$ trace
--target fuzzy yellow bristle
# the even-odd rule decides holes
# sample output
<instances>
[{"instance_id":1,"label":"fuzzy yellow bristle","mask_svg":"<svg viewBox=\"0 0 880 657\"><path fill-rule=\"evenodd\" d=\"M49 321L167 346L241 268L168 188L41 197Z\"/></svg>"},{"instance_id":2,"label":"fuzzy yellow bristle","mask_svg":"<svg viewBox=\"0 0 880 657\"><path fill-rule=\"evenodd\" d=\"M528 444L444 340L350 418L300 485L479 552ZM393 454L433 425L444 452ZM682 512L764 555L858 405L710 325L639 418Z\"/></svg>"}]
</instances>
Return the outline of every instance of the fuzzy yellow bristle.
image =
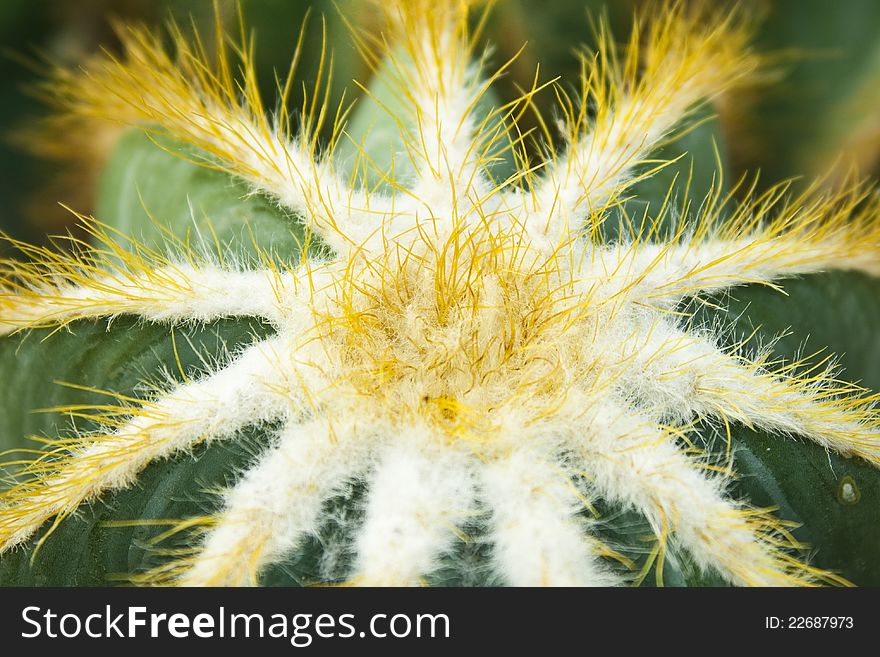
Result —
<instances>
[{"instance_id":1,"label":"fuzzy yellow bristle","mask_svg":"<svg viewBox=\"0 0 880 657\"><path fill-rule=\"evenodd\" d=\"M161 251L120 235L112 228L90 217L76 215L79 219L78 229L92 239L89 244L78 238L68 237L56 248L34 246L9 238L4 241L22 257L0 259L0 336L24 328L63 326L78 319L134 314L156 321L206 321L232 315L253 315L272 320L284 298L293 292L291 274L266 254L258 253L266 271L231 271L220 264L223 257L197 251L170 237L167 251Z\"/></svg>"},{"instance_id":2,"label":"fuzzy yellow bristle","mask_svg":"<svg viewBox=\"0 0 880 657\"><path fill-rule=\"evenodd\" d=\"M548 163L543 180L532 180L532 202L538 209L531 221L533 234L558 242L577 230L576 215L590 215L600 222L607 202L621 198L625 191L643 176L633 173L672 133L686 125L685 119L699 106L738 85L745 84L759 69L762 59L748 48L753 27L740 9L724 11L688 8L683 2L635 26L630 40L620 53L606 25L599 24L596 52L583 54L580 97L576 99L560 88L557 93L565 124L564 155Z\"/></svg>"}]
</instances>

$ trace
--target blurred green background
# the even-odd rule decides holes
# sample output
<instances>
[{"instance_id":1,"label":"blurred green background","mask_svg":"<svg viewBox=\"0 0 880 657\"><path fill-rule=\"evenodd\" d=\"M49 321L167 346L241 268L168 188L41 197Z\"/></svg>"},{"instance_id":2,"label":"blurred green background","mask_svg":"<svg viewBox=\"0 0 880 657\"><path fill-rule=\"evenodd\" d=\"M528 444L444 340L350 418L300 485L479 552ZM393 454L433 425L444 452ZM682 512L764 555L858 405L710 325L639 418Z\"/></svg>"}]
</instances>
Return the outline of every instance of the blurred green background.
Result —
<instances>
[{"instance_id":1,"label":"blurred green background","mask_svg":"<svg viewBox=\"0 0 880 657\"><path fill-rule=\"evenodd\" d=\"M765 183L788 177L821 175L834 164L841 171L852 161L865 173L877 173L880 150L880 3L875 0L749 0L747 8L763 18L756 47L773 53L777 69L785 73L749 90L730 95L718 107L731 175L760 170ZM172 15L185 20L191 14L197 23L209 24L213 11L208 0L1 0L0 31L6 56L0 61L0 198L0 229L18 238L41 243L47 234L64 232L69 215L56 204L61 200L84 212L91 212L96 170L85 162L36 157L18 144L15 137L46 110L25 91L41 74L21 62L22 57L41 58L72 66L101 46L112 50L117 46L110 23L114 19L158 24ZM633 11L642 4L650 11L652 0L499 0L489 27L489 38L495 45L495 61L501 62L528 40L529 47L500 87L501 94L513 95L516 85L528 85L537 62L541 62L544 80L560 75L567 84L574 85L577 75L576 46L590 41L589 13L606 12L618 35L624 36ZM242 0L243 14L257 36L258 58L262 79L271 93L273 69L286 70L301 20L309 6L313 11L308 53L300 74L306 82L313 73L320 36L320 15L326 15L329 40L336 54L336 96L346 87L350 99L356 90L350 79L368 77L340 19L340 11L355 24L368 25L375 19L364 2L352 0ZM220 0L223 18L234 26L236 5L230 0ZM547 92L539 102L552 113L553 93Z\"/></svg>"}]
</instances>

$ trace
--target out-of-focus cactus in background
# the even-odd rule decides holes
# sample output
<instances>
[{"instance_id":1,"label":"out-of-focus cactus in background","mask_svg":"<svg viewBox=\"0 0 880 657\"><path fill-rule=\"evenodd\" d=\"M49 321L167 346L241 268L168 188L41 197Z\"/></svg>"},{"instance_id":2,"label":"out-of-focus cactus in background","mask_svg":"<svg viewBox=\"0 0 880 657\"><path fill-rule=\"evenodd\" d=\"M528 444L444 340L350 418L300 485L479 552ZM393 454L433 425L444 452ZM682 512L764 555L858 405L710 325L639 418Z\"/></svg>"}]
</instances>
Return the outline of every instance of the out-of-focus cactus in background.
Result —
<instances>
[{"instance_id":1,"label":"out-of-focus cactus in background","mask_svg":"<svg viewBox=\"0 0 880 657\"><path fill-rule=\"evenodd\" d=\"M870 0L827 3L820 0L746 0L742 3L763 18L757 46L778 56L780 74L766 84L740 94L716 108L725 124L723 133L730 160L729 176L761 169L765 183L792 177L826 174L835 162L842 171L848 162L856 163L865 175L876 170L880 156L880 76L880 9ZM53 168L44 157L27 157L17 134L26 131L47 108L27 90L43 79L41 71L22 64L22 59L71 65L104 47L114 50L113 20L156 24L172 16L207 24L211 19L211 3L194 0L83 0L74 7L55 0L8 0L0 10L0 24L6 56L2 61L2 120L8 138L0 146L1 188L5 204L0 216L0 228L15 236L34 238L72 222L71 214L56 206L59 200L86 211L94 204L95 179L87 177L101 167L100 161L75 176L64 165ZM607 15L616 34L626 35L632 13L642 4L641 0L595 0L544 2L537 0L503 0L493 14L487 35L502 58L512 56L526 41L530 46L520 55L498 87L513 94L516 86L528 86L539 61L546 77L575 81L578 71L577 46L590 41L589 17ZM335 99L346 89L351 99L359 94L351 79L365 79L365 66L346 37L340 10L356 25L373 20L352 0L335 3L324 0L245 0L241 3L248 25L258 34L257 67L266 91L271 93L274 71L285 69L295 45L295 29L308 11L316 23L324 16L336 56ZM220 5L228 25L234 24L235 2L222 0ZM307 55L300 75L305 80L314 75L316 60ZM535 99L544 111L553 107L552 93ZM321 30L313 28L307 38L317 47ZM42 153L75 156L44 145ZM62 195L46 192L47 183ZM105 151L95 147L95 156Z\"/></svg>"}]
</instances>

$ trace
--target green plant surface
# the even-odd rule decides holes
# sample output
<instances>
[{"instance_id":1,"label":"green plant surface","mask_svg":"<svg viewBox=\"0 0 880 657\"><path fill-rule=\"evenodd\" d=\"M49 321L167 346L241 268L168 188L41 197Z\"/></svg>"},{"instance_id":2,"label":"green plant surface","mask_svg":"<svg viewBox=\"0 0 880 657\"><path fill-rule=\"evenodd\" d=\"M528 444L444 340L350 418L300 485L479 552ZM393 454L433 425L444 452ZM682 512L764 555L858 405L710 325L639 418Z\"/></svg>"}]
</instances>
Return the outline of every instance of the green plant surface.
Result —
<instances>
[{"instance_id":1,"label":"green plant surface","mask_svg":"<svg viewBox=\"0 0 880 657\"><path fill-rule=\"evenodd\" d=\"M0 376L10 383L3 388L1 434L7 448L28 445L11 437L58 434L70 419L57 413L23 413L21 409L42 408L102 402L101 395L57 383L62 382L140 397L147 392L142 382L182 378L176 360L190 377L195 371L269 330L253 322L229 320L213 325L175 330L122 318L110 323L83 321L59 332L35 331L0 341ZM237 471L254 458L254 445L266 444L268 437L257 428L243 442L228 440L146 468L137 486L90 505L53 532L32 561L33 547L4 556L0 563L0 583L34 585L97 585L123 575L135 575L161 561L148 542L167 528L161 525L115 527L111 524L185 517L214 508L216 487L230 483ZM844 459L797 438L785 440L736 426L733 433L736 472L735 493L757 505L777 507L781 517L801 525L794 535L811 546L812 562L864 585L880 584L880 563L873 557L880 531L873 520L880 497L880 479L875 469L854 459ZM219 239L244 258L253 257L252 240L241 235L241 219L246 216L259 246L297 259L296 224L261 195L244 196L246 188L226 175L179 159L135 132L120 142L104 180L100 215L118 219L118 228L150 245L161 246L167 238L150 217L166 216L170 230L180 238L211 234L192 230L194 213L211 222ZM840 357L849 377L880 388L880 349L871 326L880 326L880 290L875 282L857 274L823 274L788 282L785 295L757 285L733 291L728 316L738 317L733 335L761 326L765 340L794 326L795 330L775 345L779 356L796 357L803 345L826 345ZM271 585L309 584L330 574L342 580L348 554L336 555L333 565L322 555L319 537L264 574L264 583ZM647 524L637 513L599 504L600 536L641 568L648 557ZM430 580L436 584L492 584L485 568L486 539L477 533L468 537ZM666 585L720 584L697 572L685 555L669 555L661 581ZM689 153L701 153L709 161L694 159L694 167L714 166L713 131L691 132ZM648 179L635 192L641 202L662 203L663 185ZM853 481L859 490L858 503L847 503L840 495L843 481ZM332 502L342 513L357 514L356 494L350 500ZM706 440L723 453L724 438L707 429ZM322 531L331 537L342 529L330 520ZM658 581L653 567L642 579L648 586ZM76 566L70 555L70 545L76 545Z\"/></svg>"}]
</instances>

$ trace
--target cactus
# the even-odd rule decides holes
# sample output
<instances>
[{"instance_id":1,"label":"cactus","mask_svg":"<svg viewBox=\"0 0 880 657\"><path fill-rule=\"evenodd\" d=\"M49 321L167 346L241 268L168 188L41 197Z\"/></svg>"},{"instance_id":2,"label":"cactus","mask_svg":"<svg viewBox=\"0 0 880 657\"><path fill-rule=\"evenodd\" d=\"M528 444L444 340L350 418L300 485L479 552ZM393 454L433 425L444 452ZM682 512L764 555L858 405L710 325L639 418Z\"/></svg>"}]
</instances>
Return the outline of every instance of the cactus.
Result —
<instances>
[{"instance_id":1,"label":"cactus","mask_svg":"<svg viewBox=\"0 0 880 657\"><path fill-rule=\"evenodd\" d=\"M880 199L867 181L840 187L728 184L712 158L689 171L669 149L686 149L709 103L744 87L766 70L766 60L750 46L754 26L743 13L672 5L637 23L622 48L600 23L594 51L584 53L577 95L558 85L560 138L547 117L538 116L540 139L524 133L521 119L552 84L539 78L516 99L502 102L492 89L512 63L493 63L480 38L488 10L477 2L402 0L370 4L384 19L381 32L352 30L352 40L376 74L352 113L330 101L330 56L300 103L292 75L279 83L279 107L270 112L260 93L249 39L228 46L219 26L216 55L172 25L173 57L158 34L134 28L123 31L124 58L95 58L80 75L60 70L50 86L69 126L112 120L130 127L107 164L97 218L78 216L87 238L60 250L13 242L23 256L1 262L0 370L14 377L4 396L3 438L12 448L0 501L0 582L9 583L229 585L339 583L390 585L434 584L607 585L636 583L766 585L868 584L880 581L875 554L880 426L873 393L846 380L830 356L792 353L784 328L832 331L862 325L880 263ZM823 313L816 300L839 294L850 303L845 313ZM868 350L877 340L865 328L854 334ZM29 446L17 438L42 433Z\"/></svg>"}]
</instances>

